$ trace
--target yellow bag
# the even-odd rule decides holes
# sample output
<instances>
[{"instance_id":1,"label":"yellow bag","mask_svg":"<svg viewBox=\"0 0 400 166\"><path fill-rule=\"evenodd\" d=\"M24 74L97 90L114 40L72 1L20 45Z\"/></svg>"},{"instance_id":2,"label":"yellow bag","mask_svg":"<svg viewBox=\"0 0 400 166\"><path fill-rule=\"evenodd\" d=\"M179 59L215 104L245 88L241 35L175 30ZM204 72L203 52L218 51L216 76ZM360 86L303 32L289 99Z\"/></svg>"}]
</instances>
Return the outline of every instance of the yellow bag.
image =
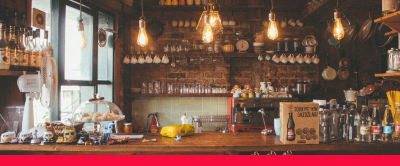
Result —
<instances>
[{"instance_id":1,"label":"yellow bag","mask_svg":"<svg viewBox=\"0 0 400 166\"><path fill-rule=\"evenodd\" d=\"M160 134L163 136L169 137L173 138L179 135L182 136L186 136L193 135L196 130L194 126L189 124L182 124L180 125L176 125L166 126L162 128Z\"/></svg>"}]
</instances>

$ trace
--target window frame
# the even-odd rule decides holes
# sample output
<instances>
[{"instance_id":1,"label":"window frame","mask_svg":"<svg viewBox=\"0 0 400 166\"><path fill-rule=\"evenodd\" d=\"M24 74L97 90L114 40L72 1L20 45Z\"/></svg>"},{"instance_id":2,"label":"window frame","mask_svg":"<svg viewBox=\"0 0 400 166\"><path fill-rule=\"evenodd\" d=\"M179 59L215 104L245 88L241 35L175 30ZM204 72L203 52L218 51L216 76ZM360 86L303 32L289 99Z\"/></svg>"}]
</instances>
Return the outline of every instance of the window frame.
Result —
<instances>
[{"instance_id":1,"label":"window frame","mask_svg":"<svg viewBox=\"0 0 400 166\"><path fill-rule=\"evenodd\" d=\"M93 40L92 49L93 53L92 58L92 81L84 80L65 80L65 42L66 10L67 6L79 10L80 7L79 2L76 2L68 0L52 0L52 15L54 16L58 14L56 22L58 23L57 29L54 34L58 34L58 37L52 38L52 42L56 42L58 46L58 56L56 60L58 63L58 98L57 103L60 104L62 96L61 91L61 86L94 86L94 92L98 94L98 85L111 85L112 87L111 102L114 102L114 94L115 92L114 87L115 53L115 42L112 46L114 50L113 52L112 59L113 62L111 66L113 75L110 81L106 81L102 80L98 80L98 58L99 54L98 49L98 21L99 11L109 16L114 17L113 21L109 23L115 25L116 19L115 14L109 12L95 6L83 3L82 7L82 11L92 16L93 18ZM59 121L61 118L61 107L57 104L58 108L56 108L58 116L57 117ZM116 35L113 35L113 39L107 39L115 41ZM53 18L52 21L56 21ZM52 28L52 30L57 28ZM56 3L53 2L56 1Z\"/></svg>"}]
</instances>

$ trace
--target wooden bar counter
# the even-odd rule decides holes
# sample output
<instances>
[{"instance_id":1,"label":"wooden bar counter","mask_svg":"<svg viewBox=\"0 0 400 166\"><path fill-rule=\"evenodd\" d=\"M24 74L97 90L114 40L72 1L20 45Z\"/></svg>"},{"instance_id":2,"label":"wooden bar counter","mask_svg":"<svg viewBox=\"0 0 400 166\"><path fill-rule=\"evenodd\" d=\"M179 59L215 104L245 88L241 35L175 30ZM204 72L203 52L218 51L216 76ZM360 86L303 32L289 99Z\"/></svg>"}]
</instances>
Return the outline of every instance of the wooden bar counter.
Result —
<instances>
[{"instance_id":1,"label":"wooden bar counter","mask_svg":"<svg viewBox=\"0 0 400 166\"><path fill-rule=\"evenodd\" d=\"M256 151L264 154L271 151L276 151L279 155L283 151L291 151L295 154L400 154L400 143L358 143L336 142L328 145L324 144L314 145L284 145L279 142L279 137L274 135L270 136L264 136L257 132L250 133L240 133L236 136L231 133L197 133L192 136L182 137L181 141L176 141L172 138L163 137L159 134L145 134L145 139L157 139L157 142L147 142L143 143L142 140L129 140L128 144L104 145L99 145L53 144L49 144L41 146L37 144L33 145L29 144L0 144L0 154L56 154L94 154L126 155L155 154L180 154L184 155L191 154L244 154L251 154Z\"/></svg>"}]
</instances>

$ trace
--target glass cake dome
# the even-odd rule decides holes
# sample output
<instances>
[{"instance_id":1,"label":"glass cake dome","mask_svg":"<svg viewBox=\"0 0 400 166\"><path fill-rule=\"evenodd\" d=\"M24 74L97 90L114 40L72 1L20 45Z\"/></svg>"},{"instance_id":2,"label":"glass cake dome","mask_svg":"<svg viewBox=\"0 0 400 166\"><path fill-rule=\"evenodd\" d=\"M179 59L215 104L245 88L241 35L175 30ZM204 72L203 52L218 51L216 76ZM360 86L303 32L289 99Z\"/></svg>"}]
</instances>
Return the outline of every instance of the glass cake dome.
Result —
<instances>
[{"instance_id":1,"label":"glass cake dome","mask_svg":"<svg viewBox=\"0 0 400 166\"><path fill-rule=\"evenodd\" d=\"M71 122L79 123L82 122L86 123L89 122L93 122L114 121L121 120L125 118L125 115L122 114L122 112L118 106L111 102L105 101L104 102L104 97L100 97L100 94L93 94L93 98L88 101L82 103L74 110L72 115Z\"/></svg>"}]
</instances>

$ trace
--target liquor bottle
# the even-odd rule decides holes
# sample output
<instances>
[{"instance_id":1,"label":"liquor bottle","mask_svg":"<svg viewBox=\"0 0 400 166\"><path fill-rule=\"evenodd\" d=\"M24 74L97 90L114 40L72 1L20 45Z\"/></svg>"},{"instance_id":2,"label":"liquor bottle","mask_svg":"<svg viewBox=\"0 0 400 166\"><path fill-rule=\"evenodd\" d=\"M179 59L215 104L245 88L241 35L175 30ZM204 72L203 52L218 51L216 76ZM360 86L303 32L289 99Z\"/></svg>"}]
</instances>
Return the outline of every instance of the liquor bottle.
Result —
<instances>
[{"instance_id":1,"label":"liquor bottle","mask_svg":"<svg viewBox=\"0 0 400 166\"><path fill-rule=\"evenodd\" d=\"M48 31L45 31L43 45L42 49L43 55L43 57L48 56L51 54L48 43Z\"/></svg>"},{"instance_id":2,"label":"liquor bottle","mask_svg":"<svg viewBox=\"0 0 400 166\"><path fill-rule=\"evenodd\" d=\"M26 46L25 54L28 54L28 71L35 71L36 59L35 55L34 57L33 41L33 34L32 27L28 27L27 30L26 37L27 35L26 42Z\"/></svg>"},{"instance_id":3,"label":"liquor bottle","mask_svg":"<svg viewBox=\"0 0 400 166\"><path fill-rule=\"evenodd\" d=\"M348 124L349 126L348 118L349 110L347 109L347 105L343 105L343 107L342 112L341 110L339 117L340 115L339 121L340 125L340 129L338 130L340 130L339 135L341 140L346 140L348 136Z\"/></svg>"},{"instance_id":4,"label":"liquor bottle","mask_svg":"<svg viewBox=\"0 0 400 166\"><path fill-rule=\"evenodd\" d=\"M382 140L382 124L379 115L379 108L378 104L373 104L373 112L372 117L370 122L371 126L371 141L374 142L381 142Z\"/></svg>"},{"instance_id":5,"label":"liquor bottle","mask_svg":"<svg viewBox=\"0 0 400 166\"><path fill-rule=\"evenodd\" d=\"M20 29L19 27L15 27L15 39L16 49L15 56L18 60L18 64L16 66L16 70L18 71L22 71L23 69L22 65L22 61L21 61L22 59L20 55L21 55L20 52L20 42L19 37L20 33Z\"/></svg>"},{"instance_id":6,"label":"liquor bottle","mask_svg":"<svg viewBox=\"0 0 400 166\"><path fill-rule=\"evenodd\" d=\"M5 22L3 21L0 22L1 26L1 30L0 37L1 38L0 43L0 70L9 70L10 66L10 58L8 52L9 47L8 42L6 39L6 31L7 27Z\"/></svg>"},{"instance_id":7,"label":"liquor bottle","mask_svg":"<svg viewBox=\"0 0 400 166\"><path fill-rule=\"evenodd\" d=\"M17 56L18 45L17 45L15 37L15 27L13 23L10 23L10 32L9 49L9 54L11 59L10 64L10 70L17 70L17 65L19 64L19 60Z\"/></svg>"},{"instance_id":8,"label":"liquor bottle","mask_svg":"<svg viewBox=\"0 0 400 166\"><path fill-rule=\"evenodd\" d=\"M287 140L290 141L294 141L295 139L295 123L294 123L292 115L294 113L289 113L289 117L287 125Z\"/></svg>"},{"instance_id":9,"label":"liquor bottle","mask_svg":"<svg viewBox=\"0 0 400 166\"><path fill-rule=\"evenodd\" d=\"M44 53L42 51L40 39L40 29L36 29L35 47L34 51L35 49L36 63L36 69L39 70L40 68L41 61L42 57L42 53Z\"/></svg>"},{"instance_id":10,"label":"liquor bottle","mask_svg":"<svg viewBox=\"0 0 400 166\"><path fill-rule=\"evenodd\" d=\"M353 138L355 142L356 141L359 141L360 133L359 128L360 130L359 125L359 123L360 115L355 106L349 108L353 108L354 119L353 119L355 128L353 132L355 134Z\"/></svg>"},{"instance_id":11,"label":"liquor bottle","mask_svg":"<svg viewBox=\"0 0 400 166\"><path fill-rule=\"evenodd\" d=\"M336 108L335 109L336 105L331 105L330 108L330 122L331 126L330 131L330 136L332 141L338 140L339 136L339 115Z\"/></svg>"},{"instance_id":12,"label":"liquor bottle","mask_svg":"<svg viewBox=\"0 0 400 166\"><path fill-rule=\"evenodd\" d=\"M355 139L358 138L358 119L357 119L359 115L357 111L356 110L354 105L351 105L350 108L350 110L347 117L346 118L348 122L348 136L346 140L349 142L353 142L358 140Z\"/></svg>"},{"instance_id":13,"label":"liquor bottle","mask_svg":"<svg viewBox=\"0 0 400 166\"><path fill-rule=\"evenodd\" d=\"M329 104L327 104L324 110L324 106L322 104L320 107L320 121L319 130L319 134L320 140L319 138L320 143L324 143L327 144L331 142L330 131L330 127L331 127L330 123L330 119Z\"/></svg>"},{"instance_id":14,"label":"liquor bottle","mask_svg":"<svg viewBox=\"0 0 400 166\"><path fill-rule=\"evenodd\" d=\"M8 26L10 25L10 8L6 7L5 10L5 23L8 25L6 29L6 37L7 43L10 39L10 35L11 37L10 32L10 30Z\"/></svg>"},{"instance_id":15,"label":"liquor bottle","mask_svg":"<svg viewBox=\"0 0 400 166\"><path fill-rule=\"evenodd\" d=\"M382 123L383 127L382 141L385 142L393 142L393 124L394 126L393 118L391 110L390 105L386 105L385 111L384 118Z\"/></svg>"},{"instance_id":16,"label":"liquor bottle","mask_svg":"<svg viewBox=\"0 0 400 166\"><path fill-rule=\"evenodd\" d=\"M400 142L400 106L396 106L396 110L394 118L394 129L393 136L394 142Z\"/></svg>"},{"instance_id":17,"label":"liquor bottle","mask_svg":"<svg viewBox=\"0 0 400 166\"><path fill-rule=\"evenodd\" d=\"M28 69L28 54L25 54L26 47L25 45L26 41L25 34L25 29L24 27L20 27L19 30L18 42L19 48L18 53L20 64L20 66L22 71L27 71Z\"/></svg>"},{"instance_id":18,"label":"liquor bottle","mask_svg":"<svg viewBox=\"0 0 400 166\"><path fill-rule=\"evenodd\" d=\"M19 27L19 23L18 18L19 15L18 10L13 10L12 19L13 17L13 22L16 27Z\"/></svg>"},{"instance_id":19,"label":"liquor bottle","mask_svg":"<svg viewBox=\"0 0 400 166\"><path fill-rule=\"evenodd\" d=\"M360 113L359 125L359 142L371 142L371 138L370 127L371 127L370 120L371 119L368 112L368 108L365 104L364 106L363 104L361 114Z\"/></svg>"}]
</instances>

